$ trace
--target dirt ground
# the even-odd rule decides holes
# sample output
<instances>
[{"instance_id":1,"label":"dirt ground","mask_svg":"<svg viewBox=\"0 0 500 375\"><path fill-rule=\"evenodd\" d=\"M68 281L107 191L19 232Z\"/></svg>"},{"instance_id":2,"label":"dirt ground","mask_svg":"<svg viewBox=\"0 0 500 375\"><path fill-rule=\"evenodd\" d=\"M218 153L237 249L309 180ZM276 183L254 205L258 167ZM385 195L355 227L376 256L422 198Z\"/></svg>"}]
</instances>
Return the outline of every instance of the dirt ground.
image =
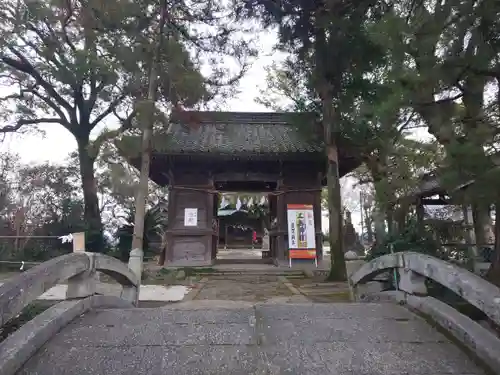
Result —
<instances>
[{"instance_id":1,"label":"dirt ground","mask_svg":"<svg viewBox=\"0 0 500 375\"><path fill-rule=\"evenodd\" d=\"M310 301L319 303L342 302L351 302L351 295L348 284L345 282L326 282L319 280L314 280L305 278L303 279L290 279L288 280L293 286L295 288Z\"/></svg>"},{"instance_id":2,"label":"dirt ground","mask_svg":"<svg viewBox=\"0 0 500 375\"><path fill-rule=\"evenodd\" d=\"M314 281L306 278L292 278L288 279L283 276L262 275L264 276L246 275L217 276L206 275L199 283L199 288L193 297L194 300L224 300L254 302L260 302L278 300L292 302L348 302L350 299L350 294L346 283L326 283Z\"/></svg>"},{"instance_id":3,"label":"dirt ground","mask_svg":"<svg viewBox=\"0 0 500 375\"><path fill-rule=\"evenodd\" d=\"M256 276L232 275L230 276L206 276L201 289L194 299L199 300L227 300L240 301L257 302L266 301L278 297L291 297L293 294L279 278L278 276Z\"/></svg>"}]
</instances>

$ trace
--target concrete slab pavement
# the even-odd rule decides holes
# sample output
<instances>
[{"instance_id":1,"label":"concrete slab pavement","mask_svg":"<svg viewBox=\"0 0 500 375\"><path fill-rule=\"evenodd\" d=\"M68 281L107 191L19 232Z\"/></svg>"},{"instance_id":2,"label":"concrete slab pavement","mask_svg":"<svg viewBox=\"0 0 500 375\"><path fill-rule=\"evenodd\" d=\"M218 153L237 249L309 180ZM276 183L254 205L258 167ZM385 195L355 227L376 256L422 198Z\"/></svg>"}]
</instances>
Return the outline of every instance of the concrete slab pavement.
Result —
<instances>
[{"instance_id":1,"label":"concrete slab pavement","mask_svg":"<svg viewBox=\"0 0 500 375\"><path fill-rule=\"evenodd\" d=\"M183 375L206 374L215 375L298 374L415 375L484 374L483 370L445 337L430 327L426 322L398 305L362 303L324 304L301 303L289 304L236 302L211 300L183 303L152 309L102 310L89 312L73 321L43 347L24 367L18 375L84 375L91 374L138 375L167 374Z\"/></svg>"}]
</instances>

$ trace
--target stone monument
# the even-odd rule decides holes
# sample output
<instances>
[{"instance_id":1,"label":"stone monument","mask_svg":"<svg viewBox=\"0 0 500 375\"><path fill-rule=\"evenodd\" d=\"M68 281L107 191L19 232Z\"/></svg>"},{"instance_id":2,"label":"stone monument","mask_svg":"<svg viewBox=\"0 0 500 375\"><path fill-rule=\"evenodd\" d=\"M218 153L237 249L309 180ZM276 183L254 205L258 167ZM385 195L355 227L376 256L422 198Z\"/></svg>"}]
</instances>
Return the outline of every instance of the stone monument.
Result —
<instances>
[{"instance_id":1,"label":"stone monument","mask_svg":"<svg viewBox=\"0 0 500 375\"><path fill-rule=\"evenodd\" d=\"M359 255L364 255L365 250L359 239L359 237L356 232L353 225L350 211L346 210L345 213L345 218L343 230L344 252L354 252Z\"/></svg>"},{"instance_id":2,"label":"stone monument","mask_svg":"<svg viewBox=\"0 0 500 375\"><path fill-rule=\"evenodd\" d=\"M262 238L262 251L269 251L269 233L266 227L264 230L264 235Z\"/></svg>"},{"instance_id":3,"label":"stone monument","mask_svg":"<svg viewBox=\"0 0 500 375\"><path fill-rule=\"evenodd\" d=\"M269 233L267 229L268 228L264 228L264 235L262 238L262 256L263 258L267 258L270 256L270 252Z\"/></svg>"}]
</instances>

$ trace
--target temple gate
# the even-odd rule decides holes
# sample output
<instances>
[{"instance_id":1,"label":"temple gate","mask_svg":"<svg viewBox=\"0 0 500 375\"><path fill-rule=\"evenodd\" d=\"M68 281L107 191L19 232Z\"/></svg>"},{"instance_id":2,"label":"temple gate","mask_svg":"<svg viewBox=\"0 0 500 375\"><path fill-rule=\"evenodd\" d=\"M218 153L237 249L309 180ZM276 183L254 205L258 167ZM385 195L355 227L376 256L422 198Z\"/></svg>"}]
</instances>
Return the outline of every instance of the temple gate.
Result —
<instances>
[{"instance_id":1,"label":"temple gate","mask_svg":"<svg viewBox=\"0 0 500 375\"><path fill-rule=\"evenodd\" d=\"M168 130L159 131L154 135L150 178L158 184L169 188L167 243L163 259L165 264L171 266L211 266L216 259L219 230L217 226L218 192L255 192L268 193L270 212L269 244L270 256L276 265L288 264L287 204L309 204L314 206L315 233L318 259L322 259L321 191L325 183L326 163L323 144L314 137L316 126L310 114L288 113L254 113L185 111L173 116ZM136 168L140 166L140 157L130 150L139 150L139 137L129 137L119 144L119 148ZM359 160L348 154L342 145L346 143L339 140L338 154L341 177L359 165Z\"/></svg>"}]
</instances>

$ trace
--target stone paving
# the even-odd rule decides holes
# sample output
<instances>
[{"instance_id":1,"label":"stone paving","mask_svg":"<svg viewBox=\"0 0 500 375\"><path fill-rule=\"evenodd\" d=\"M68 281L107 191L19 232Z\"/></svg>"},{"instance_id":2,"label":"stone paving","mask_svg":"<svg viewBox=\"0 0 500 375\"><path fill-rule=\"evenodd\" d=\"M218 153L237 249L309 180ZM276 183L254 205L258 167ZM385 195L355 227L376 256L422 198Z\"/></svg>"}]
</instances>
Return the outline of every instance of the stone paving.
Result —
<instances>
[{"instance_id":1,"label":"stone paving","mask_svg":"<svg viewBox=\"0 0 500 375\"><path fill-rule=\"evenodd\" d=\"M482 370L459 349L424 321L400 306L388 304L353 303L323 304L280 304L201 300L181 303L153 309L101 310L85 314L68 325L36 354L18 374L23 375L85 375L89 374L140 375L160 374L185 375L201 374L220 375L322 374L396 375L483 374Z\"/></svg>"},{"instance_id":2,"label":"stone paving","mask_svg":"<svg viewBox=\"0 0 500 375\"><path fill-rule=\"evenodd\" d=\"M393 304L353 303L331 303L326 296L329 292L345 290L345 286L338 284L323 284L302 280L287 280L282 276L262 275L205 276L200 289L191 295L192 301L171 304L161 307L118 310L110 309L92 311L73 321L48 342L23 368L17 375L79 375L96 374L137 375L193 375L197 374L218 375L324 375L328 374L373 375L441 375L448 374L477 375L485 373L467 355L426 322L403 307ZM324 303L313 303L307 299L318 300Z\"/></svg>"}]
</instances>

